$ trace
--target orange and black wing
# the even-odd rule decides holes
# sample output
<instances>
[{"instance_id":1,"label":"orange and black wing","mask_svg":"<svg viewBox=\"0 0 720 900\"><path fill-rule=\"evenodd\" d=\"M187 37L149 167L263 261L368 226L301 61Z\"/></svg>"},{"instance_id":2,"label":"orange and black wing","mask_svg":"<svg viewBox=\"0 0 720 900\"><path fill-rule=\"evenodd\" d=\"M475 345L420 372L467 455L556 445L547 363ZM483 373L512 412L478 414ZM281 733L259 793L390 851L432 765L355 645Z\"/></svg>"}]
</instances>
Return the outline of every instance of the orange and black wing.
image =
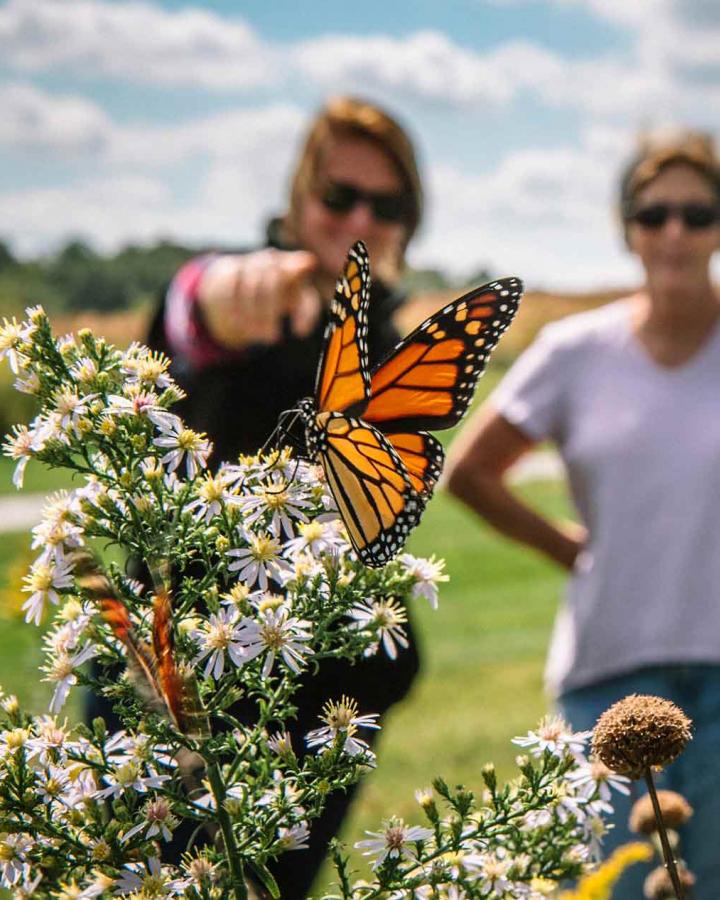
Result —
<instances>
[{"instance_id":1,"label":"orange and black wing","mask_svg":"<svg viewBox=\"0 0 720 900\"><path fill-rule=\"evenodd\" d=\"M318 424L324 431L324 448L320 454L327 479L352 543L362 562L371 567L382 566L394 557L404 545L409 532L418 522L426 500L413 486L413 480L399 456L382 433L361 420L348 417L340 413L320 414Z\"/></svg>"},{"instance_id":2,"label":"orange and black wing","mask_svg":"<svg viewBox=\"0 0 720 900\"><path fill-rule=\"evenodd\" d=\"M425 432L416 433L391 433L386 435L391 445L403 462L410 478L412 487L420 494L425 493L430 496L441 473L444 459L444 451L440 442L431 435Z\"/></svg>"},{"instance_id":3,"label":"orange and black wing","mask_svg":"<svg viewBox=\"0 0 720 900\"><path fill-rule=\"evenodd\" d=\"M343 272L337 283L330 311L330 318L324 335L324 348L318 369L315 390L315 400L318 411L358 411L363 408L369 394L369 376L367 343L370 278L368 255L363 242L357 242L350 250Z\"/></svg>"},{"instance_id":4,"label":"orange and black wing","mask_svg":"<svg viewBox=\"0 0 720 900\"><path fill-rule=\"evenodd\" d=\"M490 353L515 315L522 292L522 284L519 279L511 277L497 280L474 290L456 300L426 320L396 347L372 372L369 401L362 414L363 418L387 434L443 429L455 425L463 416L472 399L477 381L484 370Z\"/></svg>"}]
</instances>

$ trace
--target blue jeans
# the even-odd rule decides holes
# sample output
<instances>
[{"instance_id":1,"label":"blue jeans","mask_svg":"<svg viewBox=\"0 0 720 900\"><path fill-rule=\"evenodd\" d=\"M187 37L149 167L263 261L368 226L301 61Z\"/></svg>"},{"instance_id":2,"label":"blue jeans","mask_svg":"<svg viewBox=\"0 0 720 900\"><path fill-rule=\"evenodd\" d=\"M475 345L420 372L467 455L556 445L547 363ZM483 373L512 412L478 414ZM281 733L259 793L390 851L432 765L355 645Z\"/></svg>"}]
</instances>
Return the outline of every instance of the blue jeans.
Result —
<instances>
[{"instance_id":1,"label":"blue jeans","mask_svg":"<svg viewBox=\"0 0 720 900\"><path fill-rule=\"evenodd\" d=\"M680 832L679 853L697 880L692 893L693 900L719 900L720 889L720 665L674 665L645 668L589 686L569 691L557 699L558 709L575 730L592 729L600 715L613 703L632 693L657 695L675 702L693 721L693 737L681 757L656 776L657 786L681 793L694 808L694 814ZM607 854L620 844L636 838L626 826L633 801L644 792L644 782L635 782L629 798L614 791L614 827L604 839ZM642 886L644 878L654 865L636 864L626 872L613 893L614 900L638 900L643 897Z\"/></svg>"}]
</instances>

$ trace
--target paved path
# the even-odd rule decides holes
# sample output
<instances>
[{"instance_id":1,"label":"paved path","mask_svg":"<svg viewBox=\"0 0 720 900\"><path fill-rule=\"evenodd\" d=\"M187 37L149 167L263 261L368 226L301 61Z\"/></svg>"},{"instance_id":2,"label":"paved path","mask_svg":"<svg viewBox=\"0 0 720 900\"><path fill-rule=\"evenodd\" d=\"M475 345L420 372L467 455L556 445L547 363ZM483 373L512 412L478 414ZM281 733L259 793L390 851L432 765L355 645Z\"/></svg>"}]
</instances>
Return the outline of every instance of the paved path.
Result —
<instances>
[{"instance_id":1,"label":"paved path","mask_svg":"<svg viewBox=\"0 0 720 900\"><path fill-rule=\"evenodd\" d=\"M27 494L21 493L0 496L0 532L10 532L27 530L39 522L40 515L45 499L45 495L36 493ZM515 483L540 480L555 480L563 475L562 463L553 451L537 451L528 455L515 466L510 476Z\"/></svg>"}]
</instances>

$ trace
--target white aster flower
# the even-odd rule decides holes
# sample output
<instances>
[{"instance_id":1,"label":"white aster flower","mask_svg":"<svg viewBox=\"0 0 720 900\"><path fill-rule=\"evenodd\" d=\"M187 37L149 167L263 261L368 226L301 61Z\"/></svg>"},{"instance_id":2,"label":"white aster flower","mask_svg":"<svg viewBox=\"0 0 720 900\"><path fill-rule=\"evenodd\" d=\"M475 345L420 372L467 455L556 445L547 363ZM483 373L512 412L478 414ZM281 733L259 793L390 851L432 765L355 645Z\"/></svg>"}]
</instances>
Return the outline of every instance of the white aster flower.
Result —
<instances>
[{"instance_id":1,"label":"white aster flower","mask_svg":"<svg viewBox=\"0 0 720 900\"><path fill-rule=\"evenodd\" d=\"M30 865L27 859L27 855L36 844L27 834L11 833L2 832L0 836L0 883L6 887L14 885L22 878L27 879L30 873Z\"/></svg>"},{"instance_id":2,"label":"white aster flower","mask_svg":"<svg viewBox=\"0 0 720 900\"><path fill-rule=\"evenodd\" d=\"M5 759L13 755L19 750L27 746L30 739L30 732L26 729L20 728L16 728L0 732L0 758Z\"/></svg>"},{"instance_id":3,"label":"white aster flower","mask_svg":"<svg viewBox=\"0 0 720 900\"><path fill-rule=\"evenodd\" d=\"M114 765L121 765L130 760L142 764L154 764L159 763L168 767L173 768L177 766L177 761L171 754L167 745L153 742L150 736L142 733L128 734L123 730L113 734L105 743L105 754Z\"/></svg>"},{"instance_id":4,"label":"white aster flower","mask_svg":"<svg viewBox=\"0 0 720 900\"><path fill-rule=\"evenodd\" d=\"M593 759L579 765L567 774L566 778L574 785L581 795L590 800L597 792L601 800L608 804L611 800L611 787L623 794L628 795L630 791L629 787L630 779L614 772L598 759Z\"/></svg>"},{"instance_id":5,"label":"white aster flower","mask_svg":"<svg viewBox=\"0 0 720 900\"><path fill-rule=\"evenodd\" d=\"M168 866L163 867L158 857L152 857L145 862L127 863L121 876L115 883L114 894L119 895L136 894L143 897L153 897L176 896L181 895L190 885L190 880L176 877L176 873Z\"/></svg>"},{"instance_id":6,"label":"white aster flower","mask_svg":"<svg viewBox=\"0 0 720 900\"><path fill-rule=\"evenodd\" d=\"M212 445L207 439L205 435L183 427L181 420L177 419L168 427L162 425L162 434L154 439L154 444L162 448L167 448L168 452L162 457L161 462L168 467L169 472L174 472L185 458L187 477L193 479L201 469L206 467L208 457L212 449Z\"/></svg>"},{"instance_id":7,"label":"white aster flower","mask_svg":"<svg viewBox=\"0 0 720 900\"><path fill-rule=\"evenodd\" d=\"M206 857L201 855L185 861L181 864L183 869L190 879L191 883L203 888L214 883L218 880L219 874L216 865L212 863Z\"/></svg>"},{"instance_id":8,"label":"white aster flower","mask_svg":"<svg viewBox=\"0 0 720 900\"><path fill-rule=\"evenodd\" d=\"M235 561L228 565L228 571L237 572L238 578L250 587L256 584L263 590L267 590L270 578L282 580L283 575L290 571L290 566L280 555L281 547L278 539L270 535L257 534L250 534L248 538L250 546L245 548L227 550L227 556L235 557Z\"/></svg>"},{"instance_id":9,"label":"white aster flower","mask_svg":"<svg viewBox=\"0 0 720 900\"><path fill-rule=\"evenodd\" d=\"M173 829L178 826L178 821L172 814L172 807L170 801L163 797L156 797L145 803L142 812L144 818L140 823L127 831L121 838L121 843L125 843L137 834L144 832L144 841L159 836L166 842L172 841Z\"/></svg>"},{"instance_id":10,"label":"white aster flower","mask_svg":"<svg viewBox=\"0 0 720 900\"><path fill-rule=\"evenodd\" d=\"M73 431L76 436L80 436L79 425L79 420L88 414L90 402L98 397L97 393L80 397L74 388L64 388L54 397L55 405L55 411L59 419L60 428L66 432Z\"/></svg>"},{"instance_id":11,"label":"white aster flower","mask_svg":"<svg viewBox=\"0 0 720 900\"><path fill-rule=\"evenodd\" d=\"M61 767L56 765L52 765L37 772L37 785L38 792L43 802L47 805L58 800L62 801L65 792L69 784L70 777L67 771Z\"/></svg>"},{"instance_id":12,"label":"white aster flower","mask_svg":"<svg viewBox=\"0 0 720 900\"><path fill-rule=\"evenodd\" d=\"M207 657L204 675L218 680L224 671L226 653L236 666L241 666L248 659L243 629L246 620L238 621L237 610L226 607L210 615L200 628L191 632L190 636L199 646L199 651L194 660L195 665Z\"/></svg>"},{"instance_id":13,"label":"white aster flower","mask_svg":"<svg viewBox=\"0 0 720 900\"><path fill-rule=\"evenodd\" d=\"M108 407L104 410L104 414L110 416L130 416L140 418L146 418L159 428L164 429L179 429L183 426L179 417L160 405L156 393L140 391L137 385L126 385L125 395L108 395Z\"/></svg>"},{"instance_id":14,"label":"white aster flower","mask_svg":"<svg viewBox=\"0 0 720 900\"><path fill-rule=\"evenodd\" d=\"M236 501L237 497L234 489L229 489L229 477L225 474L219 473L215 475L207 472L195 487L197 498L188 504L186 508L188 512L195 514L199 519L203 519L207 524L222 511L224 505Z\"/></svg>"},{"instance_id":15,"label":"white aster flower","mask_svg":"<svg viewBox=\"0 0 720 900\"><path fill-rule=\"evenodd\" d=\"M92 382L98 377L99 369L96 361L87 356L81 356L73 365L70 369L70 373L73 379L83 384L87 384Z\"/></svg>"},{"instance_id":16,"label":"white aster flower","mask_svg":"<svg viewBox=\"0 0 720 900\"><path fill-rule=\"evenodd\" d=\"M309 849L308 843L310 835L310 831L307 823L301 822L289 827L279 827L277 834L279 846L283 852L295 850L300 850Z\"/></svg>"},{"instance_id":17,"label":"white aster flower","mask_svg":"<svg viewBox=\"0 0 720 900\"><path fill-rule=\"evenodd\" d=\"M381 832L374 832L366 831L370 838L355 843L355 848L360 849L365 856L374 856L373 869L378 869L386 860L417 859L414 844L432 839L433 833L431 829L419 826L406 826L401 818L392 818L386 824L385 830Z\"/></svg>"},{"instance_id":18,"label":"white aster flower","mask_svg":"<svg viewBox=\"0 0 720 900\"><path fill-rule=\"evenodd\" d=\"M327 701L323 708L323 713L320 717L326 724L320 728L308 732L305 739L309 748L317 747L323 752L334 748L340 742L343 752L352 757L363 754L371 760L375 757L370 750L367 742L356 736L359 727L374 729L381 728L377 722L378 714L359 715L357 702L353 699L343 696L339 702Z\"/></svg>"},{"instance_id":19,"label":"white aster flower","mask_svg":"<svg viewBox=\"0 0 720 900\"><path fill-rule=\"evenodd\" d=\"M245 661L249 661L262 653L267 652L263 665L262 672L263 677L267 677L272 670L276 657L280 655L288 667L295 673L299 673L307 656L312 654L313 650L306 645L311 638L311 622L291 616L286 608L282 606L278 608L268 608L259 613L259 621L243 618L237 637L245 649Z\"/></svg>"},{"instance_id":20,"label":"white aster flower","mask_svg":"<svg viewBox=\"0 0 720 900\"><path fill-rule=\"evenodd\" d=\"M507 874L513 861L492 853L482 854L482 859L478 871L478 880L482 889L493 892L488 896L503 896L511 887Z\"/></svg>"},{"instance_id":21,"label":"white aster flower","mask_svg":"<svg viewBox=\"0 0 720 900\"><path fill-rule=\"evenodd\" d=\"M146 347L135 344L127 350L122 362L121 370L126 376L127 383L136 383L145 384L155 388L163 390L173 384L173 380L168 372L171 362L163 353L156 351L149 351Z\"/></svg>"},{"instance_id":22,"label":"white aster flower","mask_svg":"<svg viewBox=\"0 0 720 900\"><path fill-rule=\"evenodd\" d=\"M298 536L290 540L285 544L284 551L285 556L294 557L307 553L317 557L324 553L331 553L345 547L347 543L342 531L342 526L339 520L333 518L329 521L322 521L318 519L298 525Z\"/></svg>"},{"instance_id":23,"label":"white aster flower","mask_svg":"<svg viewBox=\"0 0 720 900\"><path fill-rule=\"evenodd\" d=\"M15 380L13 387L19 392L31 395L37 395L40 391L42 385L39 376L36 372L28 372L23 369Z\"/></svg>"},{"instance_id":24,"label":"white aster flower","mask_svg":"<svg viewBox=\"0 0 720 900\"><path fill-rule=\"evenodd\" d=\"M79 547L84 543L83 532L82 528L66 520L54 521L48 518L32 528L33 538L31 544L32 549L42 548L39 559L45 561L53 560L61 563L65 556L65 551Z\"/></svg>"},{"instance_id":25,"label":"white aster flower","mask_svg":"<svg viewBox=\"0 0 720 900\"><path fill-rule=\"evenodd\" d=\"M400 555L399 560L407 570L409 575L413 576L415 580L411 595L414 598L425 597L434 610L438 605L438 583L449 581L449 576L444 573L445 560L436 560L434 555L427 559L416 557L408 553Z\"/></svg>"},{"instance_id":26,"label":"white aster flower","mask_svg":"<svg viewBox=\"0 0 720 900\"><path fill-rule=\"evenodd\" d=\"M24 425L14 425L12 433L7 436L3 445L3 453L17 462L12 480L15 487L20 489L23 484L25 470L28 460L34 456L35 450L34 445L35 435Z\"/></svg>"},{"instance_id":27,"label":"white aster flower","mask_svg":"<svg viewBox=\"0 0 720 900\"><path fill-rule=\"evenodd\" d=\"M584 759L583 755L586 742L592 736L592 731L572 732L562 716L545 716L536 731L531 731L525 736L520 736L513 739L513 743L523 747L527 747L534 756L540 757L546 749L554 756L562 758L568 752L578 759Z\"/></svg>"},{"instance_id":28,"label":"white aster flower","mask_svg":"<svg viewBox=\"0 0 720 900\"><path fill-rule=\"evenodd\" d=\"M68 737L66 727L59 725L54 717L44 716L35 720L35 735L26 742L31 760L45 766L49 765L53 762L62 761L65 757L65 747Z\"/></svg>"},{"instance_id":29,"label":"white aster flower","mask_svg":"<svg viewBox=\"0 0 720 900\"><path fill-rule=\"evenodd\" d=\"M65 559L61 561L56 560L46 561L38 560L33 565L30 572L24 579L26 583L22 590L32 595L23 603L22 609L26 612L25 621L39 625L42 617L46 600L56 605L59 601L58 590L71 587L73 582L72 573L73 566L69 560Z\"/></svg>"},{"instance_id":30,"label":"white aster flower","mask_svg":"<svg viewBox=\"0 0 720 900\"><path fill-rule=\"evenodd\" d=\"M98 647L93 644L87 644L71 656L68 652L61 651L42 669L46 674L43 680L54 683L55 687L49 710L51 714L56 715L65 703L70 690L77 682L76 670L83 664L98 654Z\"/></svg>"},{"instance_id":31,"label":"white aster flower","mask_svg":"<svg viewBox=\"0 0 720 900\"><path fill-rule=\"evenodd\" d=\"M170 775L160 775L150 768L147 775L141 775L141 767L137 762L129 761L114 767L102 776L102 780L109 786L95 793L96 799L102 799L111 796L115 799L127 791L134 791L138 793L145 793L150 790L158 788L169 779Z\"/></svg>"},{"instance_id":32,"label":"white aster flower","mask_svg":"<svg viewBox=\"0 0 720 900\"><path fill-rule=\"evenodd\" d=\"M7 357L13 374L18 374L19 369L25 363L25 358L19 350L20 346L28 339L34 329L28 322L18 323L14 317L10 320L4 317L0 332L0 359Z\"/></svg>"},{"instance_id":33,"label":"white aster flower","mask_svg":"<svg viewBox=\"0 0 720 900\"><path fill-rule=\"evenodd\" d=\"M360 630L371 630L382 644L389 658L397 659L397 645L404 649L410 645L403 626L407 621L407 614L402 604L392 598L375 601L361 601L351 608L349 615L353 621L351 627Z\"/></svg>"},{"instance_id":34,"label":"white aster flower","mask_svg":"<svg viewBox=\"0 0 720 900\"><path fill-rule=\"evenodd\" d=\"M252 492L236 497L234 502L244 511L246 526L255 525L259 520L264 519L264 525L274 537L281 537L284 533L288 538L294 535L294 522L300 522L299 529L303 528L307 520L304 510L310 503L307 491L302 485L277 480L268 484L260 485Z\"/></svg>"}]
</instances>

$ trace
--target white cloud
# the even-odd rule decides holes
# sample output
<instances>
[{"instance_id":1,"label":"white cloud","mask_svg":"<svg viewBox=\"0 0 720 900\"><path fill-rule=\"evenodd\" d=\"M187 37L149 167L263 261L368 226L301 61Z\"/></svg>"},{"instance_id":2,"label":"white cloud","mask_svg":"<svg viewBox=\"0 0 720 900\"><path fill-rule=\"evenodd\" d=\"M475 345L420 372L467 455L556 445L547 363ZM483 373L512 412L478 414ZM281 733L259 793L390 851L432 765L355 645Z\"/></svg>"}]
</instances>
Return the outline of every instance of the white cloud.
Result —
<instances>
[{"instance_id":1,"label":"white cloud","mask_svg":"<svg viewBox=\"0 0 720 900\"><path fill-rule=\"evenodd\" d=\"M260 240L265 219L271 214L282 212L288 174L307 115L297 108L282 104L258 109L234 110L176 125L127 126L104 119L98 133L92 176L85 174L87 142L77 141L55 147L55 155L65 150L65 160L78 162L76 179L56 188L30 189L0 194L0 221L12 222L12 240L19 252L27 254L42 252L70 236L81 235L106 250L128 242L170 236L202 244L247 245ZM41 125L33 127L50 137L58 115L73 107L73 98L55 98L31 89L33 104L47 114ZM190 161L197 175L179 198L171 177L177 165Z\"/></svg>"},{"instance_id":2,"label":"white cloud","mask_svg":"<svg viewBox=\"0 0 720 900\"><path fill-rule=\"evenodd\" d=\"M6 66L26 73L69 70L80 76L101 76L157 86L188 85L214 92L258 90L305 82L325 91L369 91L401 104L411 99L446 107L476 108L480 104L510 105L521 93L535 94L542 103L610 117L690 118L718 101L717 49L720 33L709 12L707 0L633 0L554 0L563 6L582 5L594 14L628 28L636 41L629 53L570 59L529 41L510 41L481 53L464 48L440 31L419 31L399 39L381 34L364 36L328 35L280 46L261 39L244 20L192 8L170 11L157 5L129 0L11 0L0 9L0 55Z\"/></svg>"},{"instance_id":3,"label":"white cloud","mask_svg":"<svg viewBox=\"0 0 720 900\"><path fill-rule=\"evenodd\" d=\"M638 269L624 252L614 211L617 174L629 147L629 136L623 129L592 127L582 135L580 147L560 146L552 149L510 152L493 170L478 175L446 165L435 166L429 173L430 214L428 225L410 257L416 264L434 265L467 275L485 265L497 272L518 274L532 286L573 289L637 283Z\"/></svg>"},{"instance_id":4,"label":"white cloud","mask_svg":"<svg viewBox=\"0 0 720 900\"><path fill-rule=\"evenodd\" d=\"M64 155L84 154L98 151L105 143L112 124L101 108L89 101L77 96L54 97L27 84L9 84L0 86L0 119L4 123L0 133L0 146L22 151L40 152L47 151Z\"/></svg>"},{"instance_id":5,"label":"white cloud","mask_svg":"<svg viewBox=\"0 0 720 900\"><path fill-rule=\"evenodd\" d=\"M450 105L466 105L481 102L509 103L519 88L532 84L537 77L547 79L558 75L561 64L557 57L541 48L525 42L512 42L485 54L478 54L464 49L439 31L422 31L401 39L386 36L354 37L342 35L328 35L298 44L293 55L293 62L300 72L325 88L349 87L360 84L374 90L390 90L397 94Z\"/></svg>"},{"instance_id":6,"label":"white cloud","mask_svg":"<svg viewBox=\"0 0 720 900\"><path fill-rule=\"evenodd\" d=\"M98 0L11 0L0 9L0 56L5 64L26 73L65 69L84 75L120 77L136 83L153 83L163 85L190 85L215 90L249 89L269 85L276 81L272 55L243 21L192 8L171 12L151 3L137 2L102 2Z\"/></svg>"}]
</instances>

